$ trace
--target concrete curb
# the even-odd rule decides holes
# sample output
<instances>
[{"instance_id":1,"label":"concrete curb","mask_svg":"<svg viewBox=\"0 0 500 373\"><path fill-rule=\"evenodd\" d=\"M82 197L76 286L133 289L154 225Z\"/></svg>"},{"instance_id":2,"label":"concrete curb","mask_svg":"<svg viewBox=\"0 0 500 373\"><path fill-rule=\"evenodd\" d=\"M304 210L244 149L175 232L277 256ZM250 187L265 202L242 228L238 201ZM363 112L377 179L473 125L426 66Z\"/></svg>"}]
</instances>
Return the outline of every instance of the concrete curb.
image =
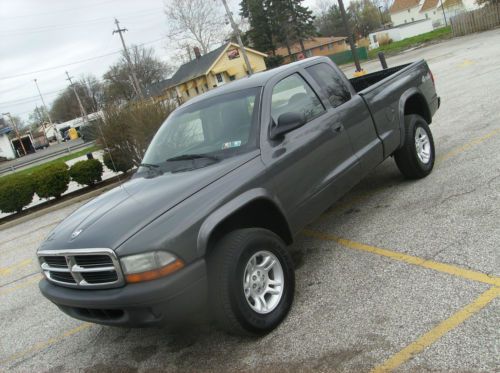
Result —
<instances>
[{"instance_id":1,"label":"concrete curb","mask_svg":"<svg viewBox=\"0 0 500 373\"><path fill-rule=\"evenodd\" d=\"M103 193L112 189L121 184L121 182L119 181L112 184L107 185L99 189L90 191L88 193L81 195L75 197L64 201L33 212L33 213L18 218L0 225L0 231L8 229L19 224L21 224L44 215L48 213L71 205L80 202L91 199L98 196Z\"/></svg>"}]
</instances>

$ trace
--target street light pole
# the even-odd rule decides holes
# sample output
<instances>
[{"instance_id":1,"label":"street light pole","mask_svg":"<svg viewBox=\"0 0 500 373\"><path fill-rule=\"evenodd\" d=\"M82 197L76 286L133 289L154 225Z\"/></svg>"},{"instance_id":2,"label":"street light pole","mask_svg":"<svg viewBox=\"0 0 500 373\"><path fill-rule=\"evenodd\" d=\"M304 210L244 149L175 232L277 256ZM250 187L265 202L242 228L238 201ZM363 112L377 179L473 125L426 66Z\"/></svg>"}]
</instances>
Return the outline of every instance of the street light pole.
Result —
<instances>
[{"instance_id":1,"label":"street light pole","mask_svg":"<svg viewBox=\"0 0 500 373\"><path fill-rule=\"evenodd\" d=\"M34 81L41 100L42 102L43 108L44 108L46 113L51 127L56 135L55 134L57 142L60 143L60 139L58 135L57 137L57 131L55 128L53 123L49 112L45 103L44 99L37 82L37 80L35 77Z\"/></svg>"},{"instance_id":2,"label":"street light pole","mask_svg":"<svg viewBox=\"0 0 500 373\"><path fill-rule=\"evenodd\" d=\"M10 111L5 113L2 113L2 115L7 116L9 116L8 117L14 128L15 133L18 140L19 141L23 151L24 155L27 155L27 152L20 136L18 128L16 123L11 115Z\"/></svg>"},{"instance_id":3,"label":"street light pole","mask_svg":"<svg viewBox=\"0 0 500 373\"><path fill-rule=\"evenodd\" d=\"M246 66L247 64L248 71L248 75L250 76L254 73L252 68L241 38L240 31L238 27L234 21L232 14L229 8L226 0L222 0L227 16L230 22L231 26L233 30L236 35L239 47L243 56Z\"/></svg>"},{"instance_id":4,"label":"street light pole","mask_svg":"<svg viewBox=\"0 0 500 373\"><path fill-rule=\"evenodd\" d=\"M440 0L441 7L443 14L445 22L445 26L448 26L446 15L443 4L443 2L444 1Z\"/></svg>"}]
</instances>

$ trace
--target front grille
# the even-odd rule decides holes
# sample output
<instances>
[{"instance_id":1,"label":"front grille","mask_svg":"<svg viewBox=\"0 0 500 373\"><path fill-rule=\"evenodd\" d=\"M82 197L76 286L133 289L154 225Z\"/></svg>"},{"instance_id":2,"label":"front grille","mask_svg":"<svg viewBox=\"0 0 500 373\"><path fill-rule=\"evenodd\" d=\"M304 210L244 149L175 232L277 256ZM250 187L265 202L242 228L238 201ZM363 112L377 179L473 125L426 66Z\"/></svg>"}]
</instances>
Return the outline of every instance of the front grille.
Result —
<instances>
[{"instance_id":1,"label":"front grille","mask_svg":"<svg viewBox=\"0 0 500 373\"><path fill-rule=\"evenodd\" d=\"M48 280L63 286L73 287L108 288L121 286L124 282L123 277L118 260L112 250L108 249L76 249L78 250L58 251L39 251L38 254L41 266L44 273Z\"/></svg>"}]
</instances>

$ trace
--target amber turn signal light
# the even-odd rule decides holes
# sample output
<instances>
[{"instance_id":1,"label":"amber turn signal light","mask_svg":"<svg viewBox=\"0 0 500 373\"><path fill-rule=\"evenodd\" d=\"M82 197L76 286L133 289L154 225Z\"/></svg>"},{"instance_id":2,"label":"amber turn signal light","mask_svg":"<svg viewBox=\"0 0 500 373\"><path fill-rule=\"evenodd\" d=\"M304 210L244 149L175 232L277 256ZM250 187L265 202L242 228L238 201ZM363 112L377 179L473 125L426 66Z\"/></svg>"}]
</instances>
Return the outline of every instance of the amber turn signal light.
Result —
<instances>
[{"instance_id":1,"label":"amber turn signal light","mask_svg":"<svg viewBox=\"0 0 500 373\"><path fill-rule=\"evenodd\" d=\"M129 274L125 276L127 283L135 283L154 280L171 274L179 270L184 267L184 263L180 259L176 259L175 261L163 267L157 269L139 273L133 274Z\"/></svg>"}]
</instances>

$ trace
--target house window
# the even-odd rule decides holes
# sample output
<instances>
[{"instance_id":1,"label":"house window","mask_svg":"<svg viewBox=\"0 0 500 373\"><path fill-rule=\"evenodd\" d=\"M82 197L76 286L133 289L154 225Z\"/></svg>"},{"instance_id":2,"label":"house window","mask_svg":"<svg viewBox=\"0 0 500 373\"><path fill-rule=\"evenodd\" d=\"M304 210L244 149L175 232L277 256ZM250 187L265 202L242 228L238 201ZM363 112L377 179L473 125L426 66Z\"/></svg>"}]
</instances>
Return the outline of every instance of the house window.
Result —
<instances>
[{"instance_id":1,"label":"house window","mask_svg":"<svg viewBox=\"0 0 500 373\"><path fill-rule=\"evenodd\" d=\"M375 35L372 35L373 41L373 43L377 43L377 35L373 34Z\"/></svg>"},{"instance_id":2,"label":"house window","mask_svg":"<svg viewBox=\"0 0 500 373\"><path fill-rule=\"evenodd\" d=\"M306 50L305 53L306 57L312 57L313 54L311 50Z\"/></svg>"},{"instance_id":3,"label":"house window","mask_svg":"<svg viewBox=\"0 0 500 373\"><path fill-rule=\"evenodd\" d=\"M223 81L224 81L221 73L217 73L219 74L216 74L216 78L218 84L223 83Z\"/></svg>"},{"instance_id":4,"label":"house window","mask_svg":"<svg viewBox=\"0 0 500 373\"><path fill-rule=\"evenodd\" d=\"M428 13L425 13L426 20L427 19L429 19L429 17Z\"/></svg>"},{"instance_id":5,"label":"house window","mask_svg":"<svg viewBox=\"0 0 500 373\"><path fill-rule=\"evenodd\" d=\"M236 76L233 75L229 76L229 80L232 81L236 80L235 79L235 77Z\"/></svg>"},{"instance_id":6,"label":"house window","mask_svg":"<svg viewBox=\"0 0 500 373\"><path fill-rule=\"evenodd\" d=\"M323 51L324 47L322 46L320 46L320 51Z\"/></svg>"},{"instance_id":7,"label":"house window","mask_svg":"<svg viewBox=\"0 0 500 373\"><path fill-rule=\"evenodd\" d=\"M411 21L414 22L414 18L412 16Z\"/></svg>"},{"instance_id":8,"label":"house window","mask_svg":"<svg viewBox=\"0 0 500 373\"><path fill-rule=\"evenodd\" d=\"M333 47L333 43L329 43L328 45L328 49L332 49Z\"/></svg>"},{"instance_id":9,"label":"house window","mask_svg":"<svg viewBox=\"0 0 500 373\"><path fill-rule=\"evenodd\" d=\"M199 90L198 87L195 87L196 94L199 94Z\"/></svg>"},{"instance_id":10,"label":"house window","mask_svg":"<svg viewBox=\"0 0 500 373\"><path fill-rule=\"evenodd\" d=\"M189 89L187 90L186 91L186 96L189 97L190 97Z\"/></svg>"}]
</instances>

